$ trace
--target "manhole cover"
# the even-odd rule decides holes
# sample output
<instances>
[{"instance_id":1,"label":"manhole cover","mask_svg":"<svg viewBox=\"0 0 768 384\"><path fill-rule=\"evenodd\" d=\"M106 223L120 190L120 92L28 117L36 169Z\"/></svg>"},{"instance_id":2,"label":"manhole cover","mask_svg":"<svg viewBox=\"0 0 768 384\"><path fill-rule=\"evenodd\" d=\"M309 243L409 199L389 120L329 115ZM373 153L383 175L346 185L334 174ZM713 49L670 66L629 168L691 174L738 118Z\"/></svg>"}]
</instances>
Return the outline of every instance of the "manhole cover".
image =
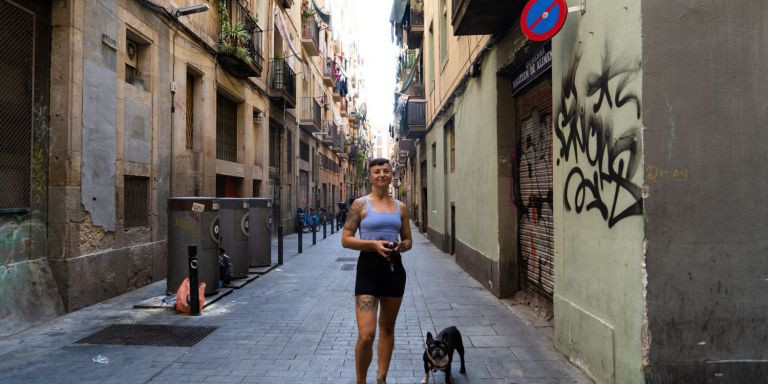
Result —
<instances>
[{"instance_id":1,"label":"manhole cover","mask_svg":"<svg viewBox=\"0 0 768 384\"><path fill-rule=\"evenodd\" d=\"M355 269L356 265L357 264L343 264L341 268L342 271L350 271Z\"/></svg>"},{"instance_id":2,"label":"manhole cover","mask_svg":"<svg viewBox=\"0 0 768 384\"><path fill-rule=\"evenodd\" d=\"M218 327L200 326L183 326L161 325L135 324L115 324L107 327L74 343L79 344L100 344L123 345L164 346L173 346L184 347L193 346L217 328Z\"/></svg>"},{"instance_id":3,"label":"manhole cover","mask_svg":"<svg viewBox=\"0 0 768 384\"><path fill-rule=\"evenodd\" d=\"M335 260L338 262L347 262L355 261L359 260L355 257L340 257Z\"/></svg>"}]
</instances>

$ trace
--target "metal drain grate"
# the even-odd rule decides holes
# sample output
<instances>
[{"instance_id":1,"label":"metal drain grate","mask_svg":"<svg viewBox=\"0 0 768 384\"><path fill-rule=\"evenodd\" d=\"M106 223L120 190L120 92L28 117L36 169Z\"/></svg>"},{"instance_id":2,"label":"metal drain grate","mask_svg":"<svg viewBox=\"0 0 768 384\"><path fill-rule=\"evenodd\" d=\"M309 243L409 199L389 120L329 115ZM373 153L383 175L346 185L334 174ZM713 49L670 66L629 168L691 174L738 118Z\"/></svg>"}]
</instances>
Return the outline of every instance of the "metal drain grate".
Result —
<instances>
[{"instance_id":1,"label":"metal drain grate","mask_svg":"<svg viewBox=\"0 0 768 384\"><path fill-rule=\"evenodd\" d=\"M340 257L335 260L338 262L347 262L356 261L359 259L355 257Z\"/></svg>"},{"instance_id":2,"label":"metal drain grate","mask_svg":"<svg viewBox=\"0 0 768 384\"><path fill-rule=\"evenodd\" d=\"M183 326L161 325L137 324L115 324L107 327L74 343L79 344L101 344L124 345L163 346L171 346L184 347L193 346L217 328L210 326Z\"/></svg>"},{"instance_id":3,"label":"metal drain grate","mask_svg":"<svg viewBox=\"0 0 768 384\"><path fill-rule=\"evenodd\" d=\"M341 268L342 271L350 271L355 269L356 265L357 264L343 264Z\"/></svg>"}]
</instances>

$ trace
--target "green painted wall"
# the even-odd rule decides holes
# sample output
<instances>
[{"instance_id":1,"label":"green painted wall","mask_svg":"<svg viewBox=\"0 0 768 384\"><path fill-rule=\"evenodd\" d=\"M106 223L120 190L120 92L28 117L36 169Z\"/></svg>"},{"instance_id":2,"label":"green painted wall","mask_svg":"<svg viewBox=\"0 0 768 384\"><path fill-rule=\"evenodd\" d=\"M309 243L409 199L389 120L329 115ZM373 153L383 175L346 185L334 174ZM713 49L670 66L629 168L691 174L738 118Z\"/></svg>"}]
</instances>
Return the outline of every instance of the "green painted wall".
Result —
<instances>
[{"instance_id":1,"label":"green painted wall","mask_svg":"<svg viewBox=\"0 0 768 384\"><path fill-rule=\"evenodd\" d=\"M449 185L456 203L456 223L457 239L495 262L499 260L498 234L497 185L497 137L496 126L497 122L496 59L496 51L492 50L484 59L480 77L469 79L468 85L462 96L457 98L454 107L455 112L454 119L456 130L456 171L449 179Z\"/></svg>"},{"instance_id":2,"label":"green painted wall","mask_svg":"<svg viewBox=\"0 0 768 384\"><path fill-rule=\"evenodd\" d=\"M574 362L582 366L600 383L639 383L643 382L644 276L644 224L642 214L642 190L643 180L641 95L641 3L634 0L593 0L588 2L586 14L571 13L563 29L553 40L553 76L554 132L553 136L555 239L555 294L554 301L556 346Z\"/></svg>"},{"instance_id":3,"label":"green painted wall","mask_svg":"<svg viewBox=\"0 0 768 384\"><path fill-rule=\"evenodd\" d=\"M454 100L452 111L455 134L455 170L450 172L450 145L444 130L445 125L451 117L451 113L447 113L433 127L426 136L427 152L429 227L440 234L450 236L450 204L454 201L456 208L456 235L458 240L494 261L498 261L498 225L496 204L497 198L496 145L496 104L497 100L495 67L496 56L495 51L485 57L480 77L470 79L464 94ZM436 165L433 166L432 143L436 148Z\"/></svg>"}]
</instances>

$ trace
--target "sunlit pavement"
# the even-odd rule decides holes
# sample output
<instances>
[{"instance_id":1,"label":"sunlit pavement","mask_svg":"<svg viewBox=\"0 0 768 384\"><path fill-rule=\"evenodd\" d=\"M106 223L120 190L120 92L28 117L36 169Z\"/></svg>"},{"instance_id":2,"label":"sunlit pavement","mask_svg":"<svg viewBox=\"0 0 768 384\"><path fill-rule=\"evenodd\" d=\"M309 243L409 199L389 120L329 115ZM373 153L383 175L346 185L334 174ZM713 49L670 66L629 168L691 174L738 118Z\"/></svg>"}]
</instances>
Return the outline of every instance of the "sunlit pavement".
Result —
<instances>
[{"instance_id":1,"label":"sunlit pavement","mask_svg":"<svg viewBox=\"0 0 768 384\"><path fill-rule=\"evenodd\" d=\"M158 309L133 309L132 305L146 298L162 294L165 287L164 280L105 302L79 310L0 341L0 383L355 383L354 346L356 338L353 295L355 271L349 265L355 261L336 259L357 257L356 252L341 248L339 232L325 238L319 232L316 245L312 246L311 234L303 235L304 252L298 255L296 234L285 237L285 263L206 308L200 317L192 317ZM536 327L519 315L522 309L511 310L455 264L452 256L442 253L413 228L415 240L414 249L403 256L408 276L407 287L396 329L396 344L387 383L419 383L423 377L424 336L429 331L436 332L449 325L456 325L465 339L467 375L459 375L458 354L454 358L453 375L456 383L592 383L552 347L550 327ZM216 330L192 347L165 347L73 344L78 340L112 324L126 323L216 326ZM430 382L444 383L444 373L438 372L430 375ZM368 382L375 382L376 356L369 371ZM277 260L276 246L273 242L273 260Z\"/></svg>"}]
</instances>

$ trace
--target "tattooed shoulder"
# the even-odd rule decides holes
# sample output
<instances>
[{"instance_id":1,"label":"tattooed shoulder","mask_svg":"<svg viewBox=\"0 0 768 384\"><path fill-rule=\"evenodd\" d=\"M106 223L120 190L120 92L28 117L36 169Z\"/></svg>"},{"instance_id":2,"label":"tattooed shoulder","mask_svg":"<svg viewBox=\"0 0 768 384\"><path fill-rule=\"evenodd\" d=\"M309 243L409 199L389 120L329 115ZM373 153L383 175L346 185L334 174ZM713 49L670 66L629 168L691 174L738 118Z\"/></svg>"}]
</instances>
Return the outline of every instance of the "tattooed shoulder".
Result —
<instances>
[{"instance_id":1,"label":"tattooed shoulder","mask_svg":"<svg viewBox=\"0 0 768 384\"><path fill-rule=\"evenodd\" d=\"M353 231L357 229L362 218L364 214L365 204L361 197L359 198L352 203L352 204L347 215L346 221L343 228Z\"/></svg>"}]
</instances>

